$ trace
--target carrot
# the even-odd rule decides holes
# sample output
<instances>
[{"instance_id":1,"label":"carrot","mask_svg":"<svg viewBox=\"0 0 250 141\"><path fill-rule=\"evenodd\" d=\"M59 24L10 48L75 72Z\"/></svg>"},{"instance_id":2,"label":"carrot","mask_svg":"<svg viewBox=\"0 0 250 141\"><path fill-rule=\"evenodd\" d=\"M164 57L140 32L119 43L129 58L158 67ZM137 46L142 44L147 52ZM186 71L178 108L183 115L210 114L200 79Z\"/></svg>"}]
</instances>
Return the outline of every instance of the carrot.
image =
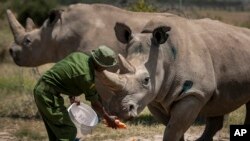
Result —
<instances>
[{"instance_id":1,"label":"carrot","mask_svg":"<svg viewBox=\"0 0 250 141\"><path fill-rule=\"evenodd\" d=\"M117 119L116 118L115 122L118 128L122 129L126 129L127 128L126 124ZM107 122L105 119L103 120L104 124L106 124L108 127Z\"/></svg>"},{"instance_id":2,"label":"carrot","mask_svg":"<svg viewBox=\"0 0 250 141\"><path fill-rule=\"evenodd\" d=\"M118 128L126 129L127 128L126 124L117 119L116 121L115 119L115 122L118 126Z\"/></svg>"}]
</instances>

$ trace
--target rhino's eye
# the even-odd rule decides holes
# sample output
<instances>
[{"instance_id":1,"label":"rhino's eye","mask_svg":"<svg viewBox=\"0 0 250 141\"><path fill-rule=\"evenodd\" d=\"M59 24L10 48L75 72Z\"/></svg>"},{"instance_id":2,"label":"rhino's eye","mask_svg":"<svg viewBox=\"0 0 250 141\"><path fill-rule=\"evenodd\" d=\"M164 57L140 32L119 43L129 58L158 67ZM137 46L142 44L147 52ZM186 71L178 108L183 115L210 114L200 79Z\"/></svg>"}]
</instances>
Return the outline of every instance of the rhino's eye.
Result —
<instances>
[{"instance_id":1,"label":"rhino's eye","mask_svg":"<svg viewBox=\"0 0 250 141\"><path fill-rule=\"evenodd\" d=\"M31 43L31 39L29 37L25 37L23 43L24 46L29 46Z\"/></svg>"},{"instance_id":2,"label":"rhino's eye","mask_svg":"<svg viewBox=\"0 0 250 141\"><path fill-rule=\"evenodd\" d=\"M148 85L150 81L150 77L145 77L143 81L143 85L146 86Z\"/></svg>"}]
</instances>

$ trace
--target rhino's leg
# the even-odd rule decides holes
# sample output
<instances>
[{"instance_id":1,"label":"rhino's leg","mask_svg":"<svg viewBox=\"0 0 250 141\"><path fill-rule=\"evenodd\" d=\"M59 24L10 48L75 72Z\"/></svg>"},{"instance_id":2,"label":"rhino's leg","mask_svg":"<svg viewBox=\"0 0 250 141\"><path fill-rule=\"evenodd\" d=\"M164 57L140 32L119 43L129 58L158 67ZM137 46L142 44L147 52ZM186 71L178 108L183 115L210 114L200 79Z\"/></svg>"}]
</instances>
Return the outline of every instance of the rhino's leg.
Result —
<instances>
[{"instance_id":1,"label":"rhino's leg","mask_svg":"<svg viewBox=\"0 0 250 141\"><path fill-rule=\"evenodd\" d=\"M170 117L168 113L167 115L167 112L162 111L161 109L163 109L161 105L159 103L153 102L149 104L148 107L149 110L153 115L156 120L162 123L167 126L168 122Z\"/></svg>"},{"instance_id":2,"label":"rhino's leg","mask_svg":"<svg viewBox=\"0 0 250 141\"><path fill-rule=\"evenodd\" d=\"M250 124L250 102L246 103L246 114L244 124Z\"/></svg>"},{"instance_id":3,"label":"rhino's leg","mask_svg":"<svg viewBox=\"0 0 250 141\"><path fill-rule=\"evenodd\" d=\"M200 111L204 104L201 99L193 95L195 95L196 94L192 94L190 95L185 97L175 103L170 110L170 119L168 124L165 129L163 141L178 141L183 138L183 135L189 127L190 127L197 117Z\"/></svg>"},{"instance_id":4,"label":"rhino's leg","mask_svg":"<svg viewBox=\"0 0 250 141\"><path fill-rule=\"evenodd\" d=\"M153 115L156 120L162 123L167 126L168 123L170 118L169 113L168 115L166 111L164 111L160 110L164 108L160 105L161 104L155 102L155 104L153 101L152 103L148 105L148 108L149 110ZM181 139L180 140L180 141L184 141L184 134Z\"/></svg>"},{"instance_id":5,"label":"rhino's leg","mask_svg":"<svg viewBox=\"0 0 250 141\"><path fill-rule=\"evenodd\" d=\"M216 117L208 117L206 120L206 126L204 131L202 135L199 139L196 140L198 141L212 141L213 139L213 137L217 132L218 131L223 127L223 124L224 116L218 116Z\"/></svg>"}]
</instances>

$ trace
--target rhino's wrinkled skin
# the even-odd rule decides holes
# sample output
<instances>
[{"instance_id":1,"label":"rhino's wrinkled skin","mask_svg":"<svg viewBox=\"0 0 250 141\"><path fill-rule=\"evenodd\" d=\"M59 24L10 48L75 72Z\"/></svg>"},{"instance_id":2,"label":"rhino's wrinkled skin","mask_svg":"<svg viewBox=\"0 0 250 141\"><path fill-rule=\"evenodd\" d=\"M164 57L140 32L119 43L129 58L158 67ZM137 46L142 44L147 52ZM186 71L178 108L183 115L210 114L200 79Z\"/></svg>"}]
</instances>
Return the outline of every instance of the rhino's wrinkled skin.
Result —
<instances>
[{"instance_id":1,"label":"rhino's wrinkled skin","mask_svg":"<svg viewBox=\"0 0 250 141\"><path fill-rule=\"evenodd\" d=\"M35 26L31 19L27 20L27 24L26 29L18 22L13 14L10 10L7 10L7 15L10 27L14 36L15 42L10 48L10 53L16 64L22 66L32 67L51 62L57 62L73 51L81 51L88 52L104 44L112 48L116 52L123 53L124 45L118 42L113 31L113 28L116 22L124 22L130 25L133 30L137 31L141 31L146 22L155 17L160 15L173 16L173 15L166 13L148 13L132 12L120 9L109 5L101 4L74 4L62 10L53 10L50 14L48 18L40 28L34 28Z\"/></svg>"},{"instance_id":2,"label":"rhino's wrinkled skin","mask_svg":"<svg viewBox=\"0 0 250 141\"><path fill-rule=\"evenodd\" d=\"M164 17L151 20L140 33L134 32L127 25L120 23L116 24L115 30L118 40L127 44L126 51L126 59L119 55L121 66L120 73L113 73L108 71L104 71L103 75L105 82L116 94L111 101L110 109L122 119L129 119L136 116L147 106L155 118L162 122L166 126L164 134L164 141L175 141L184 140L184 134L199 115L207 118L207 124L203 135L197 140L202 141L211 141L216 132L222 128L224 115L234 110L244 104L246 104L247 110L245 124L250 124L250 66L249 62L250 58L250 30L248 29L233 26L209 19L193 20L177 17Z\"/></svg>"}]
</instances>

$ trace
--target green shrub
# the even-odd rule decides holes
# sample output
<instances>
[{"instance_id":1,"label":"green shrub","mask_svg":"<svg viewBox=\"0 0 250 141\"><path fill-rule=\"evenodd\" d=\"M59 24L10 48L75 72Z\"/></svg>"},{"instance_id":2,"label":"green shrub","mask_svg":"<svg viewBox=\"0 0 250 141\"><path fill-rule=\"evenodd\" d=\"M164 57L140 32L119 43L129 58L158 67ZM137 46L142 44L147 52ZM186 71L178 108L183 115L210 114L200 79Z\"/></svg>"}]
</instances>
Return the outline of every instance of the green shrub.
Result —
<instances>
[{"instance_id":1,"label":"green shrub","mask_svg":"<svg viewBox=\"0 0 250 141\"><path fill-rule=\"evenodd\" d=\"M134 11L137 12L156 12L157 10L157 8L151 4L150 4L144 0L137 0L137 2L136 2L130 6L129 5L128 10Z\"/></svg>"},{"instance_id":2,"label":"green shrub","mask_svg":"<svg viewBox=\"0 0 250 141\"><path fill-rule=\"evenodd\" d=\"M0 5L1 11L0 9L0 14L4 15L3 13L7 10L5 9L10 9L14 11L18 16L18 20L24 25L27 17L31 17L34 21L34 22L40 26L47 17L50 10L56 7L58 3L57 0L32 0L34 1L28 0L17 0L5 1L3 0L1 1L0 2L1 7Z\"/></svg>"},{"instance_id":3,"label":"green shrub","mask_svg":"<svg viewBox=\"0 0 250 141\"><path fill-rule=\"evenodd\" d=\"M47 17L51 9L55 8L57 4L57 1L55 0L37 0L33 1L30 1L26 4L17 5L20 6L20 10L18 12L18 19L21 23L25 23L27 17L31 17L38 25L41 25ZM23 6L24 5L26 6Z\"/></svg>"}]
</instances>

